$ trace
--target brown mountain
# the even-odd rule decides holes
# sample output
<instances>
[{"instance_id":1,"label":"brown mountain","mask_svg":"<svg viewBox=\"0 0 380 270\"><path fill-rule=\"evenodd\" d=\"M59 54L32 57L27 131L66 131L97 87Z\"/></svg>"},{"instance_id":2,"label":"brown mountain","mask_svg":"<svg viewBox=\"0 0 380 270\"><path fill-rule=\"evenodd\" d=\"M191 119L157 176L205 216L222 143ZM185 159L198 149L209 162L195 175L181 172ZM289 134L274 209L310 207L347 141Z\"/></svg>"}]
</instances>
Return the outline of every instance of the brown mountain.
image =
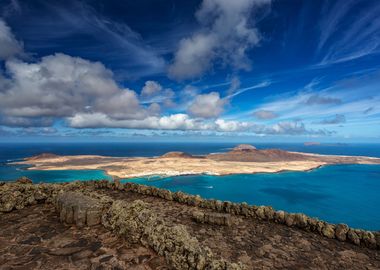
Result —
<instances>
[{"instance_id":1,"label":"brown mountain","mask_svg":"<svg viewBox=\"0 0 380 270\"><path fill-rule=\"evenodd\" d=\"M239 145L228 152L222 153L210 154L206 156L207 158L220 161L229 161L264 162L287 161L305 160L305 156L301 154L286 151L277 149L269 149L261 150L257 149L253 146L249 145Z\"/></svg>"}]
</instances>

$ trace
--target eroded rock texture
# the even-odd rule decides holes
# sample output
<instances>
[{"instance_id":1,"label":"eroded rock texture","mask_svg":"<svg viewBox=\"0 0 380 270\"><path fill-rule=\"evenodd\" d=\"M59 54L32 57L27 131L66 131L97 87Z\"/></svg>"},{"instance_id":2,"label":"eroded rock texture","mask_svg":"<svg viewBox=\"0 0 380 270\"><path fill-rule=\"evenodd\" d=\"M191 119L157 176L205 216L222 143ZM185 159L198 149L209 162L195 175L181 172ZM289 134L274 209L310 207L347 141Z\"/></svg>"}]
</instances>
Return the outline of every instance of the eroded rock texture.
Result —
<instances>
[{"instance_id":1,"label":"eroded rock texture","mask_svg":"<svg viewBox=\"0 0 380 270\"><path fill-rule=\"evenodd\" d=\"M380 234L351 228L343 224L331 224L300 214L288 213L265 206L255 206L203 199L197 196L134 184L123 185L119 182L96 181L59 184L46 184L34 185L27 182L23 183L0 184L0 269L166 269L170 267L179 269L380 269ZM87 219L95 221L86 225ZM74 209L82 209L76 215Z\"/></svg>"}]
</instances>

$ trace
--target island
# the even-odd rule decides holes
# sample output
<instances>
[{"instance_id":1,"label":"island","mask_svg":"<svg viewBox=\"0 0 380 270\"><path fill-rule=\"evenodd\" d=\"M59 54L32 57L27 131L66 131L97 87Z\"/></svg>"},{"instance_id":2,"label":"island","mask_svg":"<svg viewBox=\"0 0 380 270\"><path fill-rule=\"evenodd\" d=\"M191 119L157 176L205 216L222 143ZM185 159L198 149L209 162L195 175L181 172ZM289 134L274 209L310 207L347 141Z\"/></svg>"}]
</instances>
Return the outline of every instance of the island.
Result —
<instances>
[{"instance_id":1,"label":"island","mask_svg":"<svg viewBox=\"0 0 380 270\"><path fill-rule=\"evenodd\" d=\"M30 170L101 169L113 176L115 180L78 181L63 183L33 183L30 179L23 177L14 182L0 182L0 265L5 269L36 269L42 264L48 269L182 269L242 270L255 269L380 269L380 232L352 228L345 224L334 224L300 213L291 213L265 206L203 198L199 196L118 180L120 178L154 175L211 174L220 175L236 173L277 172L285 170L302 171L329 164L380 164L380 159L368 157L320 155L272 149L261 150L249 145L240 145L227 152L196 156L181 152L170 152L158 157L111 157L91 155L63 156L47 153L27 158L17 164L31 164Z\"/></svg>"},{"instance_id":2,"label":"island","mask_svg":"<svg viewBox=\"0 0 380 270\"><path fill-rule=\"evenodd\" d=\"M239 174L266 173L275 173L285 171L308 171L325 165L336 164L380 164L380 158L359 156L324 155L316 154L286 151L278 149L256 149L253 145L239 145L227 152L219 153L212 153L205 155L200 155L196 156L182 152L170 152L158 157L114 157L94 155L84 155L62 156L49 153L45 153L25 159L22 161L12 163L32 165L27 169L34 170L77 170L90 169L103 170L109 175L116 179L122 179L138 177L157 176L170 176L200 174L218 175Z\"/></svg>"}]
</instances>

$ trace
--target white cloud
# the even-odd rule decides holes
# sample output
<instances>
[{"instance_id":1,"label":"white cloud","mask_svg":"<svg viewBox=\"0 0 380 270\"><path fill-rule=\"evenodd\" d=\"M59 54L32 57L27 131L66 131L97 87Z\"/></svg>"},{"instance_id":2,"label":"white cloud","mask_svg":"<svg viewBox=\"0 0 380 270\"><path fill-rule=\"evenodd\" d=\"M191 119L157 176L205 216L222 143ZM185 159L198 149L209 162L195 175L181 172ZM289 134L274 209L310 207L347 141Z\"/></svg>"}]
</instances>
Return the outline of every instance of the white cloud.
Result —
<instances>
[{"instance_id":1,"label":"white cloud","mask_svg":"<svg viewBox=\"0 0 380 270\"><path fill-rule=\"evenodd\" d=\"M40 62L34 63L28 63L17 60L10 60L6 62L6 69L10 76L7 87L0 92L0 111L5 115L15 117L70 117L76 113L95 112L100 112L118 119L141 119L146 117L148 113L145 109L139 105L139 101L135 92L129 89L121 89L114 80L112 72L104 67L101 63L88 61L78 57L73 57L63 54L56 54L49 56L43 57Z\"/></svg>"},{"instance_id":2,"label":"white cloud","mask_svg":"<svg viewBox=\"0 0 380 270\"><path fill-rule=\"evenodd\" d=\"M139 102L142 104L151 104L155 103L158 104L156 105L161 104L165 107L174 107L175 105L173 99L175 96L175 94L173 90L169 88L163 88L158 82L154 81L146 81L144 87L142 88L141 95L142 100Z\"/></svg>"},{"instance_id":3,"label":"white cloud","mask_svg":"<svg viewBox=\"0 0 380 270\"><path fill-rule=\"evenodd\" d=\"M158 82L154 81L146 81L144 87L142 88L141 95L147 97L158 94L163 88L162 87Z\"/></svg>"},{"instance_id":4,"label":"white cloud","mask_svg":"<svg viewBox=\"0 0 380 270\"><path fill-rule=\"evenodd\" d=\"M245 131L249 129L252 125L252 124L247 122L231 121L227 121L223 119L217 119L215 122L216 126L216 130L224 132L228 132Z\"/></svg>"},{"instance_id":5,"label":"white cloud","mask_svg":"<svg viewBox=\"0 0 380 270\"><path fill-rule=\"evenodd\" d=\"M11 31L11 30L7 25L1 18L0 21L0 60L8 59L9 58L22 53L23 51L23 44L18 41L17 40Z\"/></svg>"},{"instance_id":6,"label":"white cloud","mask_svg":"<svg viewBox=\"0 0 380 270\"><path fill-rule=\"evenodd\" d=\"M226 101L220 98L220 96L218 92L210 92L212 93L197 95L195 98L192 104L189 106L188 111L190 114L196 117L207 118L215 118L219 116L223 111Z\"/></svg>"},{"instance_id":7,"label":"white cloud","mask_svg":"<svg viewBox=\"0 0 380 270\"><path fill-rule=\"evenodd\" d=\"M146 118L139 120L120 120L112 119L106 115L101 113L80 113L68 118L68 122L71 127L78 128L93 128L104 127L121 128L144 129L151 129L174 130L206 130L213 127L211 125L195 119L190 118L187 114L174 114L172 115L159 117L155 116L150 116Z\"/></svg>"},{"instance_id":8,"label":"white cloud","mask_svg":"<svg viewBox=\"0 0 380 270\"><path fill-rule=\"evenodd\" d=\"M236 69L242 69L246 70L250 68L250 62L246 55L246 51L258 44L260 40L260 35L257 29L253 25L251 16L253 13L253 9L270 3L272 0L237 0L233 1L225 0L203 0L200 9L196 12L196 17L201 26L198 32L194 33L191 37L182 39L179 44L179 48L175 54L173 63L169 68L169 76L177 80L188 79L198 77L211 68L216 60L220 60L225 64L231 66Z\"/></svg>"},{"instance_id":9,"label":"white cloud","mask_svg":"<svg viewBox=\"0 0 380 270\"><path fill-rule=\"evenodd\" d=\"M315 129L307 129L304 123L297 121L283 121L275 124L271 126L256 126L255 131L255 133L259 134L272 135L291 135L295 136L300 135L317 135L321 136L325 135L329 135L333 134L333 132L323 129L313 130Z\"/></svg>"}]
</instances>

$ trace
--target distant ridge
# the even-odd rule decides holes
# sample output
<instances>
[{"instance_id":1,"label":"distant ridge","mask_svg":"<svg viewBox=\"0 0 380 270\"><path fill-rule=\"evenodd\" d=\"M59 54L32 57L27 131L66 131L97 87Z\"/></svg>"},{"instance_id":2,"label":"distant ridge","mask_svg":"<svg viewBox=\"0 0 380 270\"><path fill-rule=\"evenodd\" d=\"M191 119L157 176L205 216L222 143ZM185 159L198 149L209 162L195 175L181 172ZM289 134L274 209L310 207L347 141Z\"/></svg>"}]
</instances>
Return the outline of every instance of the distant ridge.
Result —
<instances>
[{"instance_id":1,"label":"distant ridge","mask_svg":"<svg viewBox=\"0 0 380 270\"><path fill-rule=\"evenodd\" d=\"M260 162L290 161L302 160L306 159L304 155L300 154L277 149L272 149L260 150L255 147L251 145L246 144L242 144L233 148L230 152L222 153L210 154L205 157L215 160L222 161Z\"/></svg>"},{"instance_id":2,"label":"distant ridge","mask_svg":"<svg viewBox=\"0 0 380 270\"><path fill-rule=\"evenodd\" d=\"M60 156L52 153L43 153L38 155L36 155L25 159L28 160L33 160L46 159L59 157Z\"/></svg>"},{"instance_id":3,"label":"distant ridge","mask_svg":"<svg viewBox=\"0 0 380 270\"><path fill-rule=\"evenodd\" d=\"M166 153L160 157L164 158L190 158L194 157L190 154L183 152L177 151L174 151Z\"/></svg>"}]
</instances>

